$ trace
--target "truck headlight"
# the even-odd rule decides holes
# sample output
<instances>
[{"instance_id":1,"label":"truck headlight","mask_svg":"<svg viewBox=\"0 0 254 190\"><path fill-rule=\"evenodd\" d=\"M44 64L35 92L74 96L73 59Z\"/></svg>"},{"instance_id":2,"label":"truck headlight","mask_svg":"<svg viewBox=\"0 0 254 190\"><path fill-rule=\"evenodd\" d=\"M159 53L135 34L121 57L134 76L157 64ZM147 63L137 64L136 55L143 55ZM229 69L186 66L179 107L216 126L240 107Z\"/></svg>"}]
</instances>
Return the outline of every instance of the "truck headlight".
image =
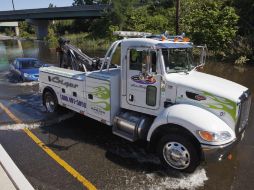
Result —
<instances>
[{"instance_id":1,"label":"truck headlight","mask_svg":"<svg viewBox=\"0 0 254 190\"><path fill-rule=\"evenodd\" d=\"M207 131L198 131L198 135L204 140L210 142L220 142L225 141L231 138L231 134L229 132L225 131L220 132L216 133Z\"/></svg>"}]
</instances>

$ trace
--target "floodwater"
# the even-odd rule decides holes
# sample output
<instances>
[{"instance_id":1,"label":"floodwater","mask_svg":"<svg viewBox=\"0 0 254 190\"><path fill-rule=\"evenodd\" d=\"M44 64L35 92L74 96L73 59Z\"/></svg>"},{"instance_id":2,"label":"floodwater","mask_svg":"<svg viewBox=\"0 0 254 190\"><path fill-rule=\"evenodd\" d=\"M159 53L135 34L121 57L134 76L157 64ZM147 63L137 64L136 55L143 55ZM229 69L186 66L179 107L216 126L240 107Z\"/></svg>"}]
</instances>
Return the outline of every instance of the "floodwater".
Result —
<instances>
[{"instance_id":1,"label":"floodwater","mask_svg":"<svg viewBox=\"0 0 254 190\"><path fill-rule=\"evenodd\" d=\"M232 160L223 160L222 162L210 163L201 165L194 174L188 175L176 175L173 177L166 174L156 169L154 172L148 172L128 171L128 167L119 169L125 174L128 179L124 183L132 189L215 189L254 189L254 140L253 136L254 132L254 122L253 118L254 108L253 103L252 106L250 116L250 124L245 133L245 137L234 152ZM21 57L35 57L45 63L58 65L58 57L56 51L47 44L39 41L28 41L6 40L0 42L0 99L7 99L11 96L15 96L18 88L21 94L24 93L28 95L37 93L38 87L37 83L21 83L13 81L8 84L4 81L8 80L8 70L9 64L14 58ZM232 64L227 64L213 61L205 65L204 72L234 81L250 88L254 95L254 67L248 66L243 68L232 66ZM121 158L125 157L128 159L135 160L139 163L151 163L156 165L158 161L149 155L148 155L142 150L135 151L136 149L130 146L129 150L124 149L124 147L120 142L120 146L113 154L121 154ZM90 51L91 56L97 55L99 56L103 55L103 52ZM95 138L103 139L104 134L100 134L103 136ZM114 177L115 173L109 174L110 175ZM141 179L145 182L141 184L140 179ZM8 90L2 90L4 86ZM119 175L119 179L124 177ZM104 184L106 188L109 185ZM132 176L128 176L130 172ZM95 175L100 175L99 172ZM137 182L135 186L135 181L140 181ZM129 168L135 168L133 166Z\"/></svg>"}]
</instances>

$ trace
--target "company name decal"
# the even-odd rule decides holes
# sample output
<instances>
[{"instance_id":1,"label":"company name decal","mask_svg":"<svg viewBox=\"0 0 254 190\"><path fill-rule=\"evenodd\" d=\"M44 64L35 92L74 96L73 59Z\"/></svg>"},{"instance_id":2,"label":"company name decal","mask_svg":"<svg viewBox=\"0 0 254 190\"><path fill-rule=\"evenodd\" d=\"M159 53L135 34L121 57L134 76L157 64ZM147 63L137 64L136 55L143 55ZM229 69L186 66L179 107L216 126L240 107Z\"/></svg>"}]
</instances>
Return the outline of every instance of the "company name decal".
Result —
<instances>
[{"instance_id":1,"label":"company name decal","mask_svg":"<svg viewBox=\"0 0 254 190\"><path fill-rule=\"evenodd\" d=\"M206 97L192 92L188 92L187 90L186 95L187 97L191 99L199 101L206 100Z\"/></svg>"},{"instance_id":2,"label":"company name decal","mask_svg":"<svg viewBox=\"0 0 254 190\"><path fill-rule=\"evenodd\" d=\"M60 95L61 99L64 101L69 102L75 105L77 105L81 107L86 108L86 103L83 102L77 99L70 97L69 97L65 95Z\"/></svg>"},{"instance_id":3,"label":"company name decal","mask_svg":"<svg viewBox=\"0 0 254 190\"><path fill-rule=\"evenodd\" d=\"M131 77L132 80L137 83L142 84L154 84L156 81L156 79L152 76L135 75Z\"/></svg>"},{"instance_id":4,"label":"company name decal","mask_svg":"<svg viewBox=\"0 0 254 190\"><path fill-rule=\"evenodd\" d=\"M199 101L206 100L206 97L201 95L197 95L196 94L195 99Z\"/></svg>"},{"instance_id":5,"label":"company name decal","mask_svg":"<svg viewBox=\"0 0 254 190\"><path fill-rule=\"evenodd\" d=\"M66 88L70 87L72 88L76 88L79 86L76 84L74 84L70 82L66 82L58 77L59 76L56 76L52 78L51 81L55 83L60 84L66 87Z\"/></svg>"}]
</instances>

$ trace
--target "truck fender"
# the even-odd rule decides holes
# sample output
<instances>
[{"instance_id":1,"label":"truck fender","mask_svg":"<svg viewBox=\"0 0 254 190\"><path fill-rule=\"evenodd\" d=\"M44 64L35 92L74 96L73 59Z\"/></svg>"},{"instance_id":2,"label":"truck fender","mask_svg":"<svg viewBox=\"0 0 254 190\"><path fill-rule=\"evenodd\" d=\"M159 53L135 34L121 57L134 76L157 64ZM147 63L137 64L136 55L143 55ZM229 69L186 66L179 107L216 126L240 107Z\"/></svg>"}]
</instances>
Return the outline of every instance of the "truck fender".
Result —
<instances>
[{"instance_id":1,"label":"truck fender","mask_svg":"<svg viewBox=\"0 0 254 190\"><path fill-rule=\"evenodd\" d=\"M201 130L205 131L216 132L227 131L231 134L231 138L228 140L222 143L225 144L231 141L236 138L233 130L222 120L212 113L202 108L193 105L185 104L177 104L163 110L159 115L154 121L148 132L147 141L150 141L152 136L154 132L162 126L167 125L170 129L170 126L180 126L193 134L200 143L206 144L217 145L222 145L218 142L209 142L205 141L199 137L197 131Z\"/></svg>"}]
</instances>

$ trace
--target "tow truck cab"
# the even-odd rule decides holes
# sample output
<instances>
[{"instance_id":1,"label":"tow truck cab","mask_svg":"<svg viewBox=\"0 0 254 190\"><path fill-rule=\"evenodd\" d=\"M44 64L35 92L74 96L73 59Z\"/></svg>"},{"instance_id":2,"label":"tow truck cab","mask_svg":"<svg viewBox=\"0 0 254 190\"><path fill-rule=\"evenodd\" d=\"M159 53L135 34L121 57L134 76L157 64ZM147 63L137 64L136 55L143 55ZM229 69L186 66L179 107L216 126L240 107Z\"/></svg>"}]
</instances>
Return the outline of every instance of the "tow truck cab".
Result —
<instances>
[{"instance_id":1,"label":"tow truck cab","mask_svg":"<svg viewBox=\"0 0 254 190\"><path fill-rule=\"evenodd\" d=\"M111 126L114 134L131 141L146 140L152 149L156 150L163 164L167 167L182 171L193 172L203 159L213 159L220 160L226 156L243 135L248 119L251 101L249 90L245 87L230 81L196 71L196 68L204 64L205 54L203 49L200 63L195 65L192 56L193 43L182 40L166 40L143 38L131 38L117 41L113 43L107 52L100 70L83 72L54 67L40 68L40 91L43 95L43 102L48 111L54 112L58 105L63 106ZM122 56L116 55L119 49Z\"/></svg>"}]
</instances>

